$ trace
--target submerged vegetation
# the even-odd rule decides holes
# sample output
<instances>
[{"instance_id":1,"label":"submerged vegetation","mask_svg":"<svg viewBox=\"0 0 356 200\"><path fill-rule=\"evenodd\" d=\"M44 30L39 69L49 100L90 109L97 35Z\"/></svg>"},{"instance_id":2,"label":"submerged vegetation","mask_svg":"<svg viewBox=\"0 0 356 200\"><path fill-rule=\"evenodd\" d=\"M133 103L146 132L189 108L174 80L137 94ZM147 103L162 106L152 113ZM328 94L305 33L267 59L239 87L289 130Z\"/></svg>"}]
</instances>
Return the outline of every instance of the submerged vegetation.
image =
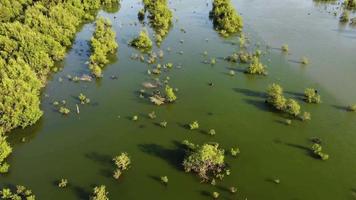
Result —
<instances>
[{"instance_id":1,"label":"submerged vegetation","mask_svg":"<svg viewBox=\"0 0 356 200\"><path fill-rule=\"evenodd\" d=\"M26 188L26 187L21 185L17 185L15 189L17 190L13 190L10 188L2 188L0 191L0 195L1 199L21 200L35 200L36 198L35 196L30 189Z\"/></svg>"},{"instance_id":2,"label":"submerged vegetation","mask_svg":"<svg viewBox=\"0 0 356 200\"><path fill-rule=\"evenodd\" d=\"M112 30L112 26L110 21L109 20L102 17L99 17L96 21L96 28L92 38L91 39L92 54L90 57L90 62L89 67L95 77L101 77L102 75L102 69L105 65L105 64L109 63L108 55L111 54L115 53L115 52L118 47L118 45L116 41L116 33Z\"/></svg>"},{"instance_id":3,"label":"submerged vegetation","mask_svg":"<svg viewBox=\"0 0 356 200\"><path fill-rule=\"evenodd\" d=\"M234 8L230 0L213 0L213 7L211 13L210 11L210 16L213 20L214 26L217 31L222 35L224 36L228 36L234 33L240 33L242 30L243 26L243 22L242 18L237 12Z\"/></svg>"},{"instance_id":4,"label":"submerged vegetation","mask_svg":"<svg viewBox=\"0 0 356 200\"><path fill-rule=\"evenodd\" d=\"M144 7L144 11L140 10L139 17L144 18L144 14L147 10L149 14L148 16L150 25L154 29L155 33L155 37L157 44L160 44L165 36L167 35L170 28L172 24L172 17L173 17L172 13L167 4L167 0L143 0Z\"/></svg>"}]
</instances>

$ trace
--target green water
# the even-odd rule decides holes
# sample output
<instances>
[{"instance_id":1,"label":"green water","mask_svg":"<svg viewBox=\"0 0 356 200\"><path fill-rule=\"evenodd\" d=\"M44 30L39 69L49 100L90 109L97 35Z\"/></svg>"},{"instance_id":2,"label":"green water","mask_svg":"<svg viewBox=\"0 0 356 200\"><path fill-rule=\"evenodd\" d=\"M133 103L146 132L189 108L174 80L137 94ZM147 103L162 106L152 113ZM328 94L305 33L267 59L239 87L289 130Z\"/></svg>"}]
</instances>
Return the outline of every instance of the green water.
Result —
<instances>
[{"instance_id":1,"label":"green water","mask_svg":"<svg viewBox=\"0 0 356 200\"><path fill-rule=\"evenodd\" d=\"M242 73L246 66L228 63L222 59L238 49L237 38L223 39L213 29L208 16L211 5L202 0L172 1L169 5L174 11L175 24L161 46L165 54L161 63L173 62L176 67L164 73L161 77L170 76L170 86L179 88L177 103L158 107L151 104L148 99L141 99L138 95L142 82L149 80L147 73L148 65L139 61L130 59L131 53L139 53L126 44L140 31L141 27L137 20L137 11L143 7L138 1L123 1L119 12L110 14L103 12L98 14L110 18L117 33L117 40L120 46L116 57L104 70L104 76L100 81L74 83L66 78L68 74L74 76L90 73L86 65L89 40L94 28L93 24L84 25L75 39L75 44L61 65L63 69L52 77L43 92L42 107L45 114L35 126L22 130L13 131L9 139L15 150L9 160L11 165L10 173L0 178L1 185L23 184L30 187L39 199L87 199L94 185L106 184L110 199L209 199L212 191L219 191L221 199L245 199L254 200L267 199L296 200L355 199L356 181L356 115L345 111L345 106L356 101L356 93L354 89L356 73L356 28L338 25L338 19L324 10L324 5L318 5L310 0L271 0L267 3L261 0L233 0L234 4L242 14L245 21L245 32L253 44L260 44L263 51L267 45L271 46L262 61L269 66L267 77L249 76ZM176 143L188 138L192 143L218 142L226 149L236 146L240 147L241 153L237 159L226 156L232 174L216 185L202 184L195 175L184 173L181 165L183 153ZM274 82L280 83L290 97L299 98L305 87L316 87L322 96L323 104L313 105L300 102L304 110L312 112L312 120L308 122L294 121L290 127L284 124L284 115L269 108L264 102L264 92L268 84ZM112 178L114 166L110 159L121 152L128 152L132 159L132 167L118 181ZM326 162L316 159L309 154L310 140L313 136L322 138L324 151L331 156ZM64 117L55 110L52 101L65 99L73 113ZM80 106L80 116L75 113L76 96L82 92L91 99L91 105ZM196 131L187 130L183 125L198 119L201 129ZM67 177L70 186L65 189L58 189L56 180ZM302 56L308 56L312 64L304 67L295 62ZM291 55L282 55L278 49L284 43L289 44ZM157 178L168 175L169 183L166 188ZM217 64L213 66L202 63L212 57L217 58ZM155 124L165 119L168 123L166 130ZM151 120L146 115L153 110L157 113L157 119ZM213 128L218 133L214 136L209 136L203 132ZM227 191L230 186L238 187L238 192L233 195ZM139 115L139 120L135 122L130 120L133 115ZM228 75L230 69L237 71L235 76ZM276 184L270 180L279 178L282 183ZM118 80L110 79L111 75L118 75ZM208 57L202 56L204 51L208 51ZM214 87L209 86L208 82L214 82ZM181 27L185 29L186 33L180 32ZM24 136L27 142L20 142Z\"/></svg>"}]
</instances>

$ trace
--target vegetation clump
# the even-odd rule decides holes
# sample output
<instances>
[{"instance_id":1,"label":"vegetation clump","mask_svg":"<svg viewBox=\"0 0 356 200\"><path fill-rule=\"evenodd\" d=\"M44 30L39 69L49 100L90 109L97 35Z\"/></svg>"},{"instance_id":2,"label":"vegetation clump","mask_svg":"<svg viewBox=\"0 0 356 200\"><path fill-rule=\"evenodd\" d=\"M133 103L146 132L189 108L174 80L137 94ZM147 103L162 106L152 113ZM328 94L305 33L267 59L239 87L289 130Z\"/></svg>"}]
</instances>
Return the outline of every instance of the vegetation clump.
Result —
<instances>
[{"instance_id":1,"label":"vegetation clump","mask_svg":"<svg viewBox=\"0 0 356 200\"><path fill-rule=\"evenodd\" d=\"M168 180L169 181L167 176L164 176L160 177L161 182L166 185L168 184Z\"/></svg>"},{"instance_id":2,"label":"vegetation clump","mask_svg":"<svg viewBox=\"0 0 356 200\"><path fill-rule=\"evenodd\" d=\"M68 183L68 180L64 178L63 178L58 182L58 186L59 188L63 188L67 187Z\"/></svg>"},{"instance_id":3,"label":"vegetation clump","mask_svg":"<svg viewBox=\"0 0 356 200\"><path fill-rule=\"evenodd\" d=\"M356 0L345 0L343 4L344 4L344 6L348 9L356 9Z\"/></svg>"},{"instance_id":4,"label":"vegetation clump","mask_svg":"<svg viewBox=\"0 0 356 200\"><path fill-rule=\"evenodd\" d=\"M144 51L150 50L152 47L152 42L148 35L147 31L141 31L138 37L134 38L130 43L131 46Z\"/></svg>"},{"instance_id":5,"label":"vegetation clump","mask_svg":"<svg viewBox=\"0 0 356 200\"><path fill-rule=\"evenodd\" d=\"M348 11L346 10L344 10L339 19L340 22L345 23L349 22L350 18L350 15Z\"/></svg>"},{"instance_id":6,"label":"vegetation clump","mask_svg":"<svg viewBox=\"0 0 356 200\"><path fill-rule=\"evenodd\" d=\"M115 52L118 47L118 45L116 41L116 33L112 30L112 26L110 20L102 17L99 17L96 21L96 28L92 38L91 39L92 54L90 57L90 62L89 67L96 78L97 77L101 77L102 75L102 68L103 68L105 64L109 63L108 55L111 54L115 53Z\"/></svg>"},{"instance_id":7,"label":"vegetation clump","mask_svg":"<svg viewBox=\"0 0 356 200\"><path fill-rule=\"evenodd\" d=\"M35 200L36 198L35 196L30 189L26 188L26 187L21 185L17 185L14 191L13 192L11 188L2 188L0 191L1 200L2 199L20 200Z\"/></svg>"},{"instance_id":8,"label":"vegetation clump","mask_svg":"<svg viewBox=\"0 0 356 200\"><path fill-rule=\"evenodd\" d=\"M168 85L167 84L165 88L166 98L168 102L172 102L176 101L177 98L174 92L173 88L172 88Z\"/></svg>"},{"instance_id":9,"label":"vegetation clump","mask_svg":"<svg viewBox=\"0 0 356 200\"><path fill-rule=\"evenodd\" d=\"M321 103L321 99L320 95L319 95L317 90L313 88L306 88L304 92L304 100L308 103L317 103L315 104Z\"/></svg>"},{"instance_id":10,"label":"vegetation clump","mask_svg":"<svg viewBox=\"0 0 356 200\"><path fill-rule=\"evenodd\" d=\"M220 34L224 36L228 36L234 33L240 33L242 30L243 26L243 22L242 18L237 12L234 8L230 0L214 0L213 3L213 7L211 13L210 11L210 16L213 20L213 23L215 28Z\"/></svg>"},{"instance_id":11,"label":"vegetation clump","mask_svg":"<svg viewBox=\"0 0 356 200\"><path fill-rule=\"evenodd\" d=\"M79 96L78 97L78 98L81 104L86 104L90 103L90 99L83 94L81 92Z\"/></svg>"},{"instance_id":12,"label":"vegetation clump","mask_svg":"<svg viewBox=\"0 0 356 200\"><path fill-rule=\"evenodd\" d=\"M183 162L183 165L186 172L193 172L197 174L201 178L205 181L209 181L210 179L217 178L223 178L226 165L225 163L224 150L219 148L219 144L203 144L202 146L196 145L187 142L190 148L187 155Z\"/></svg>"},{"instance_id":13,"label":"vegetation clump","mask_svg":"<svg viewBox=\"0 0 356 200\"><path fill-rule=\"evenodd\" d=\"M131 160L127 153L125 152L113 158L114 163L116 166L116 168L114 172L113 176L115 179L119 179L123 171L124 171L128 170L131 164Z\"/></svg>"},{"instance_id":14,"label":"vegetation clump","mask_svg":"<svg viewBox=\"0 0 356 200\"><path fill-rule=\"evenodd\" d=\"M249 66L246 71L246 73L251 74L263 75L267 75L267 73L266 66L261 63L259 58L256 56L255 55L252 59L252 63Z\"/></svg>"},{"instance_id":15,"label":"vegetation clump","mask_svg":"<svg viewBox=\"0 0 356 200\"><path fill-rule=\"evenodd\" d=\"M68 107L60 106L59 109L59 113L63 114L64 115L68 115L70 113L70 109L66 108Z\"/></svg>"},{"instance_id":16,"label":"vegetation clump","mask_svg":"<svg viewBox=\"0 0 356 200\"><path fill-rule=\"evenodd\" d=\"M285 45L282 45L281 50L286 53L290 52L289 51L289 46L287 44L283 44Z\"/></svg>"},{"instance_id":17,"label":"vegetation clump","mask_svg":"<svg viewBox=\"0 0 356 200\"><path fill-rule=\"evenodd\" d=\"M0 127L0 173L7 173L9 169L10 165L4 160L12 153L12 148L8 142L7 143L7 138L4 134L3 128Z\"/></svg>"},{"instance_id":18,"label":"vegetation clump","mask_svg":"<svg viewBox=\"0 0 356 200\"><path fill-rule=\"evenodd\" d=\"M267 89L267 98L266 102L273 106L276 109L284 112L296 117L300 114L301 110L301 108L299 104L296 100L292 99L286 99L283 95L283 90L281 86L277 84L273 83Z\"/></svg>"},{"instance_id":19,"label":"vegetation clump","mask_svg":"<svg viewBox=\"0 0 356 200\"><path fill-rule=\"evenodd\" d=\"M193 122L189 124L189 126L190 130L198 129L199 128L199 124L198 121L193 121Z\"/></svg>"},{"instance_id":20,"label":"vegetation clump","mask_svg":"<svg viewBox=\"0 0 356 200\"><path fill-rule=\"evenodd\" d=\"M352 112L356 112L356 104L355 104L348 106L348 108L347 109Z\"/></svg>"},{"instance_id":21,"label":"vegetation clump","mask_svg":"<svg viewBox=\"0 0 356 200\"><path fill-rule=\"evenodd\" d=\"M99 185L101 186L96 186L93 191L92 195L90 196L90 200L109 200L108 196L108 192L106 190L106 186L104 185Z\"/></svg>"},{"instance_id":22,"label":"vegetation clump","mask_svg":"<svg viewBox=\"0 0 356 200\"><path fill-rule=\"evenodd\" d=\"M306 57L302 57L300 62L304 65L308 65L309 63L309 59Z\"/></svg>"},{"instance_id":23,"label":"vegetation clump","mask_svg":"<svg viewBox=\"0 0 356 200\"><path fill-rule=\"evenodd\" d=\"M322 151L322 146L318 143L314 143L311 148L311 149L315 156L316 156L323 160L327 160L329 159L329 155L323 152Z\"/></svg>"},{"instance_id":24,"label":"vegetation clump","mask_svg":"<svg viewBox=\"0 0 356 200\"><path fill-rule=\"evenodd\" d=\"M172 12L169 8L167 4L167 0L143 0L144 6L144 10L149 12L149 16L148 14L149 22L151 26L155 32L155 37L157 44L160 44L165 36L167 35L172 24L172 16L173 18Z\"/></svg>"},{"instance_id":25,"label":"vegetation clump","mask_svg":"<svg viewBox=\"0 0 356 200\"><path fill-rule=\"evenodd\" d=\"M237 147L233 148L230 149L230 154L234 157L236 157L239 153L240 155L240 149Z\"/></svg>"}]
</instances>

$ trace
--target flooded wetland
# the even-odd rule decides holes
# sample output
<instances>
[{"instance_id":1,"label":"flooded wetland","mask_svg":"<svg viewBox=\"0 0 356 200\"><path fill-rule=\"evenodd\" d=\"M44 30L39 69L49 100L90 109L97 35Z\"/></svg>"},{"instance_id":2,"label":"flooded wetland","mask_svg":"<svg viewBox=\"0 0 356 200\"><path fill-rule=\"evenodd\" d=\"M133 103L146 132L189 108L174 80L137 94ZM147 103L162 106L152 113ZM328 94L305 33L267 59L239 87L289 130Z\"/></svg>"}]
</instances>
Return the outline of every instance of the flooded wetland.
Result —
<instances>
[{"instance_id":1,"label":"flooded wetland","mask_svg":"<svg viewBox=\"0 0 356 200\"><path fill-rule=\"evenodd\" d=\"M92 18L78 24L76 32L62 59L56 60L40 91L40 109L43 113L36 122L24 128L12 126L7 130L3 117L0 121L12 150L6 161L10 166L7 172L0 175L0 186L16 192L16 185L23 185L31 189L37 199L97 199L178 199L305 200L356 200L356 43L356 17L356 6L348 8L344 1L300 0L193 0L123 0L110 8L100 7ZM346 23L339 21L346 9L349 19ZM0 37L0 50L7 48ZM4 36L5 28L0 27L0 36ZM1 199L9 199L2 190ZM11 61L1 53L6 63Z\"/></svg>"}]
</instances>

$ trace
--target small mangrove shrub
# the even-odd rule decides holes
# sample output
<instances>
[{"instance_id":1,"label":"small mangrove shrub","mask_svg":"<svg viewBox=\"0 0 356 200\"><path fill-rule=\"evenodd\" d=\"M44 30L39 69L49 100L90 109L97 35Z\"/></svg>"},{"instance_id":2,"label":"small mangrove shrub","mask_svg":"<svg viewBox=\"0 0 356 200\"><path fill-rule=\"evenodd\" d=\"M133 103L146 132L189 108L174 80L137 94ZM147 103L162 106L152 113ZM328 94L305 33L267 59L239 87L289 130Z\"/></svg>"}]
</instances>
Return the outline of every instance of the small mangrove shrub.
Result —
<instances>
[{"instance_id":1,"label":"small mangrove shrub","mask_svg":"<svg viewBox=\"0 0 356 200\"><path fill-rule=\"evenodd\" d=\"M355 104L348 106L348 110L352 112L356 112L356 104Z\"/></svg>"},{"instance_id":2,"label":"small mangrove shrub","mask_svg":"<svg viewBox=\"0 0 356 200\"><path fill-rule=\"evenodd\" d=\"M145 29L144 31L141 31L138 37L134 38L130 43L131 46L144 51L150 50L152 47L152 42L148 35L148 33Z\"/></svg>"},{"instance_id":3,"label":"small mangrove shrub","mask_svg":"<svg viewBox=\"0 0 356 200\"><path fill-rule=\"evenodd\" d=\"M199 124L198 121L194 121L190 123L189 126L190 130L194 130L199 128Z\"/></svg>"},{"instance_id":4,"label":"small mangrove shrub","mask_svg":"<svg viewBox=\"0 0 356 200\"><path fill-rule=\"evenodd\" d=\"M106 190L106 186L104 185L99 185L101 186L96 186L94 189L92 194L89 199L92 200L109 200L108 196L108 192Z\"/></svg>"},{"instance_id":5,"label":"small mangrove shrub","mask_svg":"<svg viewBox=\"0 0 356 200\"><path fill-rule=\"evenodd\" d=\"M225 36L229 36L230 34L237 33L241 32L243 27L243 22L242 18L237 12L232 4L230 0L213 0L212 12L211 10L210 15L210 17L213 19L213 23L215 28L221 35Z\"/></svg>"},{"instance_id":6,"label":"small mangrove shrub","mask_svg":"<svg viewBox=\"0 0 356 200\"><path fill-rule=\"evenodd\" d=\"M186 172L193 172L197 174L201 178L205 181L211 180L213 178L220 178L220 179L224 176L224 172L226 165L225 163L224 150L219 148L219 144L204 144L201 146L197 145L193 145L188 143L188 145L194 148L189 148L188 153L183 162L183 165Z\"/></svg>"},{"instance_id":7,"label":"small mangrove shrub","mask_svg":"<svg viewBox=\"0 0 356 200\"><path fill-rule=\"evenodd\" d=\"M308 103L317 103L315 104L321 103L321 98L316 89L312 88L306 88L304 92L304 100Z\"/></svg>"},{"instance_id":8,"label":"small mangrove shrub","mask_svg":"<svg viewBox=\"0 0 356 200\"><path fill-rule=\"evenodd\" d=\"M131 160L129 156L126 152L125 152L113 158L114 163L116 167L115 171L114 172L113 176L115 179L119 179L123 171L124 171L128 170L131 164Z\"/></svg>"},{"instance_id":9,"label":"small mangrove shrub","mask_svg":"<svg viewBox=\"0 0 356 200\"><path fill-rule=\"evenodd\" d=\"M256 56L255 55L252 59L252 63L249 66L246 71L246 73L251 74L263 75L267 75L267 73L266 66L261 63L259 58Z\"/></svg>"},{"instance_id":10,"label":"small mangrove shrub","mask_svg":"<svg viewBox=\"0 0 356 200\"><path fill-rule=\"evenodd\" d=\"M26 187L21 185L17 185L15 189L16 190L12 190L12 189L7 187L0 190L0 195L1 199L22 200L22 199L31 200L35 200L36 198L35 196L30 189L26 188Z\"/></svg>"},{"instance_id":11,"label":"small mangrove shrub","mask_svg":"<svg viewBox=\"0 0 356 200\"><path fill-rule=\"evenodd\" d=\"M168 184L168 180L169 181L167 176L164 176L160 177L161 182L166 185Z\"/></svg>"},{"instance_id":12,"label":"small mangrove shrub","mask_svg":"<svg viewBox=\"0 0 356 200\"><path fill-rule=\"evenodd\" d=\"M83 94L81 92L79 96L78 97L78 98L81 104L86 104L90 103L90 99Z\"/></svg>"},{"instance_id":13,"label":"small mangrove shrub","mask_svg":"<svg viewBox=\"0 0 356 200\"><path fill-rule=\"evenodd\" d=\"M283 44L281 48L282 51L286 53L290 52L289 51L289 46L287 44Z\"/></svg>"},{"instance_id":14,"label":"small mangrove shrub","mask_svg":"<svg viewBox=\"0 0 356 200\"><path fill-rule=\"evenodd\" d=\"M68 180L64 178L63 178L58 182L58 186L59 188L63 188L67 187L68 183Z\"/></svg>"},{"instance_id":15,"label":"small mangrove shrub","mask_svg":"<svg viewBox=\"0 0 356 200\"><path fill-rule=\"evenodd\" d=\"M91 39L92 55L91 53L89 67L95 77L101 77L102 75L102 68L108 63L109 63L108 55L111 54L115 53L115 52L118 47L118 45L116 41L116 33L112 30L112 26L110 20L102 17L99 17L96 21L96 28L94 32L93 36Z\"/></svg>"},{"instance_id":16,"label":"small mangrove shrub","mask_svg":"<svg viewBox=\"0 0 356 200\"><path fill-rule=\"evenodd\" d=\"M322 146L318 143L314 143L311 148L311 149L314 154L315 155L321 159L323 160L327 160L329 159L329 155L323 152L322 151Z\"/></svg>"},{"instance_id":17,"label":"small mangrove shrub","mask_svg":"<svg viewBox=\"0 0 356 200\"><path fill-rule=\"evenodd\" d=\"M281 86L277 84L273 83L267 88L267 98L266 102L273 106L276 109L284 112L296 117L300 114L301 110L301 107L297 101L293 99L286 99L283 95L283 90Z\"/></svg>"},{"instance_id":18,"label":"small mangrove shrub","mask_svg":"<svg viewBox=\"0 0 356 200\"><path fill-rule=\"evenodd\" d=\"M167 101L171 103L172 102L176 101L177 98L174 92L173 88L172 88L168 85L166 85L165 89L166 97Z\"/></svg>"}]
</instances>

